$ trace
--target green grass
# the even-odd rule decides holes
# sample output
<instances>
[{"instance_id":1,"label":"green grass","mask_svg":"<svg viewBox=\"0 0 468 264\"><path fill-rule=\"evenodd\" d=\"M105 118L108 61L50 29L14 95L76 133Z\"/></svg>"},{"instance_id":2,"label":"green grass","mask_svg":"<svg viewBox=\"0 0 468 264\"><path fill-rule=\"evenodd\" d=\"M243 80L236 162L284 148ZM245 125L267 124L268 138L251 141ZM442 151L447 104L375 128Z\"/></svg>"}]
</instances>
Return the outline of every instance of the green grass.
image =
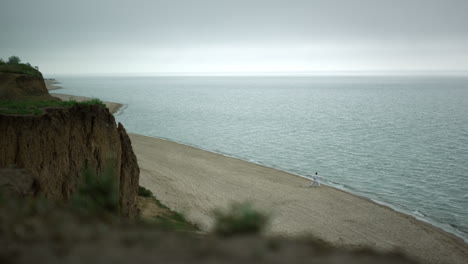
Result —
<instances>
[{"instance_id":1,"label":"green grass","mask_svg":"<svg viewBox=\"0 0 468 264\"><path fill-rule=\"evenodd\" d=\"M0 114L8 114L31 115L38 115L43 113L42 108L53 107L71 107L77 105L100 105L105 107L104 103L98 99L94 99L87 101L82 102L78 102L73 100L69 101L40 100L34 100L0 100Z\"/></svg>"},{"instance_id":2,"label":"green grass","mask_svg":"<svg viewBox=\"0 0 468 264\"><path fill-rule=\"evenodd\" d=\"M154 197L151 191L141 186L139 186L138 191L138 195L142 197Z\"/></svg>"},{"instance_id":3,"label":"green grass","mask_svg":"<svg viewBox=\"0 0 468 264\"><path fill-rule=\"evenodd\" d=\"M214 232L219 235L224 236L228 236L248 234L256 234L260 233L264 230L267 225L269 221L269 215L262 212L258 211L249 203L234 203L226 210L214 210L215 223Z\"/></svg>"},{"instance_id":4,"label":"green grass","mask_svg":"<svg viewBox=\"0 0 468 264\"><path fill-rule=\"evenodd\" d=\"M31 76L40 78L43 75L38 70L31 66L27 64L19 63L21 64L0 64L0 72L7 73L27 74Z\"/></svg>"},{"instance_id":5,"label":"green grass","mask_svg":"<svg viewBox=\"0 0 468 264\"><path fill-rule=\"evenodd\" d=\"M89 213L93 215L110 214L118 215L119 211L119 190L118 177L114 167L111 166L112 162L110 160L102 173L98 175L90 170L86 165L84 169L82 180L73 196L72 201L72 206L82 212Z\"/></svg>"}]
</instances>

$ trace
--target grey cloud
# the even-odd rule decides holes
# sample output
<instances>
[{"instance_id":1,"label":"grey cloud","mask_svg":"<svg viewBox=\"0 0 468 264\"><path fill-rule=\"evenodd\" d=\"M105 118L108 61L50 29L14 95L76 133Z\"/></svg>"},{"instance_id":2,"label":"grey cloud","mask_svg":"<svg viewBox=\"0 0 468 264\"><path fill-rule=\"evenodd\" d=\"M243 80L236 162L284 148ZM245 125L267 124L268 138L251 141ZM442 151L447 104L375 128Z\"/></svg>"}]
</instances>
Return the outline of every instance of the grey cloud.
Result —
<instances>
[{"instance_id":1,"label":"grey cloud","mask_svg":"<svg viewBox=\"0 0 468 264\"><path fill-rule=\"evenodd\" d=\"M61 57L74 59L76 64L84 64L86 54L101 54L108 61L123 55L118 53L129 53L144 50L158 53L157 48L169 48L194 49L207 47L279 45L290 47L328 43L370 45L374 48L380 45L382 49L403 44L421 51L420 43L442 43L440 50L458 50L457 57L468 54L468 48L459 48L468 45L468 1L464 0L331 0L249 0L226 1L220 0L169 0L163 1L141 0L86 0L76 1L54 0L1 0L0 33L0 56L8 56L11 52L37 60L47 68L48 60L57 60Z\"/></svg>"}]
</instances>

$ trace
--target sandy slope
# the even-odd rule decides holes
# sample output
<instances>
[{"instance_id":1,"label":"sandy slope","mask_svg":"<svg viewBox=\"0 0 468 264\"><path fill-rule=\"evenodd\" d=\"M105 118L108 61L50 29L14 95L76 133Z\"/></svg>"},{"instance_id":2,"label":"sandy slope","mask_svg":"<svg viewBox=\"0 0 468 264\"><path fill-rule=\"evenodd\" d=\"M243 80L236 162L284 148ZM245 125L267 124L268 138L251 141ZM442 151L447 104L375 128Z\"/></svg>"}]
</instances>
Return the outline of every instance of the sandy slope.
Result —
<instances>
[{"instance_id":1,"label":"sandy slope","mask_svg":"<svg viewBox=\"0 0 468 264\"><path fill-rule=\"evenodd\" d=\"M465 263L468 258L468 246L460 239L428 224L419 221L412 217L399 213L370 201L333 188L324 186L313 188L306 188L309 182L305 179L277 170L168 141L137 135L130 135L141 169L140 184L149 189L165 204L171 208L182 213L205 229L209 229L212 223L211 209L223 207L234 201L251 201L260 208L264 208L274 214L270 233L277 235L303 235L312 234L336 244L351 246L368 245L384 250L399 248L414 258L426 263Z\"/></svg>"}]
</instances>

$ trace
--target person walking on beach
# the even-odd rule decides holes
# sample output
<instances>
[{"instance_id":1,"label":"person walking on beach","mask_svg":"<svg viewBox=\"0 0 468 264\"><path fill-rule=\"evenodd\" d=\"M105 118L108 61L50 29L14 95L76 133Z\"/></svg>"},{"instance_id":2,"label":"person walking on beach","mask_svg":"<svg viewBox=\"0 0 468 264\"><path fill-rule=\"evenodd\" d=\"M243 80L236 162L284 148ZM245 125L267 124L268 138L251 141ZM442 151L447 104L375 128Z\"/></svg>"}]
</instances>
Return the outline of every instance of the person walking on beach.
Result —
<instances>
[{"instance_id":1,"label":"person walking on beach","mask_svg":"<svg viewBox=\"0 0 468 264\"><path fill-rule=\"evenodd\" d=\"M315 183L319 184L317 185L320 186L319 178L321 177L318 176L318 172L315 172L315 175L313 175L311 184L307 187L312 187Z\"/></svg>"}]
</instances>

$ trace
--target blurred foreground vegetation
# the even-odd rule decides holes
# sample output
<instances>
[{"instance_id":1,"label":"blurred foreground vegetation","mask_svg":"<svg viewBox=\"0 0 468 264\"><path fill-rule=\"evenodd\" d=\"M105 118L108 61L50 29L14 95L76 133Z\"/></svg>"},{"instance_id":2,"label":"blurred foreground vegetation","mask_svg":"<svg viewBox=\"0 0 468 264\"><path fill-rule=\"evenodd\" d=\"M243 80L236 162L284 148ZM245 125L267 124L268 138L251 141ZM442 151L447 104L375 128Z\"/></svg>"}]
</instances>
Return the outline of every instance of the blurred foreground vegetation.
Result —
<instances>
[{"instance_id":1,"label":"blurred foreground vegetation","mask_svg":"<svg viewBox=\"0 0 468 264\"><path fill-rule=\"evenodd\" d=\"M332 264L337 263L368 264L375 263L390 264L414 263L398 252L380 253L368 248L360 248L353 250L335 247L312 237L306 237L300 240L291 240L279 238L266 238L258 235L268 221L268 216L257 211L248 203L234 204L226 210L216 211L215 236L200 236L197 228L185 220L180 214L163 212L160 216L150 221L141 219L133 221L118 216L119 206L117 177L113 177L111 170L98 174L85 169L81 181L70 202L54 202L41 197L17 197L10 195L3 195L0 187L0 256L0 263L117 263L204 263L322 263ZM150 191L142 187L139 190L140 198L156 200ZM159 203L161 209L167 208Z\"/></svg>"},{"instance_id":2,"label":"blurred foreground vegetation","mask_svg":"<svg viewBox=\"0 0 468 264\"><path fill-rule=\"evenodd\" d=\"M266 213L260 211L254 208L252 204L246 202L244 203L233 203L228 209L224 210L217 209L213 212L215 219L214 233L223 236L229 236L247 234L258 234L264 231L268 224L270 216Z\"/></svg>"}]
</instances>

